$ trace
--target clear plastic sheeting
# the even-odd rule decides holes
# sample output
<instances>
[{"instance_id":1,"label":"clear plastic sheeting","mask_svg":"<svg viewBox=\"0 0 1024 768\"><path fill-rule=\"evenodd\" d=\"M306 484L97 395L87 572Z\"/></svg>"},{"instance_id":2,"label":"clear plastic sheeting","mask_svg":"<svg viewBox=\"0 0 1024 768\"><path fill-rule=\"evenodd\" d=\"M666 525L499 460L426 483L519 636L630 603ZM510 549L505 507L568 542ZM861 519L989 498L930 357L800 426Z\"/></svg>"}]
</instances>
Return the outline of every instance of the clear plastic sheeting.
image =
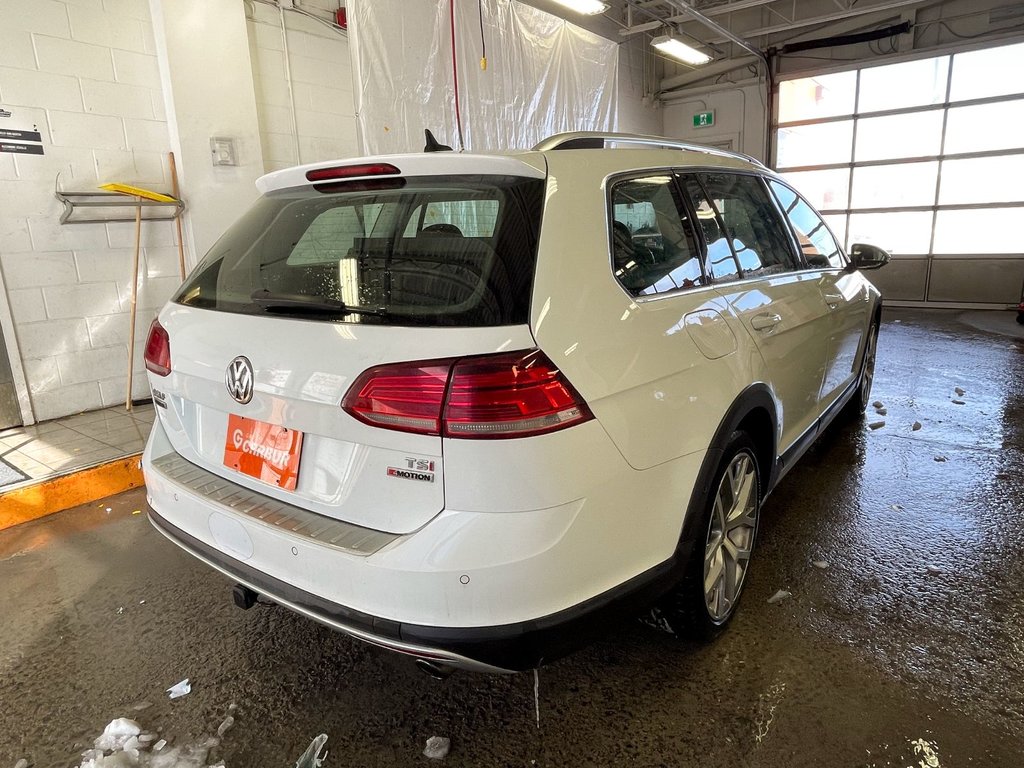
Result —
<instances>
[{"instance_id":1,"label":"clear plastic sheeting","mask_svg":"<svg viewBox=\"0 0 1024 768\"><path fill-rule=\"evenodd\" d=\"M512 0L483 0L483 27L487 58L486 71L481 68L480 10L475 0L454 0L459 99L464 147L474 151L530 147L552 134L573 130L613 130L615 126L618 59L617 44L532 7ZM366 155L421 151L424 145L424 128L429 128L440 142L458 149L451 39L450 0L411 3L406 0L350 0L347 4L361 146Z\"/></svg>"}]
</instances>

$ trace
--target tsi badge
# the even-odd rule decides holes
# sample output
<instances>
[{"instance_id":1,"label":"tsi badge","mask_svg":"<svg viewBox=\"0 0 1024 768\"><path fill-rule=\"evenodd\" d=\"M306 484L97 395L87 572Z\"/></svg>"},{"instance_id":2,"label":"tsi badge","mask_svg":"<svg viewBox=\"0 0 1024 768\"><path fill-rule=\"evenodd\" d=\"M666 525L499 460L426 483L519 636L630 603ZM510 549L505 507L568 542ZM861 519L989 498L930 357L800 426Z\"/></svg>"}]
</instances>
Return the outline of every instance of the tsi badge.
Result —
<instances>
[{"instance_id":1,"label":"tsi badge","mask_svg":"<svg viewBox=\"0 0 1024 768\"><path fill-rule=\"evenodd\" d=\"M422 459L411 457L405 457L405 467L387 467L387 476L392 477L433 483L435 476L434 471L436 463L432 460Z\"/></svg>"}]
</instances>

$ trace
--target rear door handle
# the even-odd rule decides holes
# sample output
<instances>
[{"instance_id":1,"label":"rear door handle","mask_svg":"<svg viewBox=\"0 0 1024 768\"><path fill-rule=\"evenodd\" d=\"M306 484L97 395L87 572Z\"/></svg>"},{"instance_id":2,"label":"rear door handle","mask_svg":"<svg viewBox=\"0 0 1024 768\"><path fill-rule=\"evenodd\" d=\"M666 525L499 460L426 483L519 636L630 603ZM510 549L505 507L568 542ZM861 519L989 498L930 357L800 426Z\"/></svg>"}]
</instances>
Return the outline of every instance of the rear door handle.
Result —
<instances>
[{"instance_id":1,"label":"rear door handle","mask_svg":"<svg viewBox=\"0 0 1024 768\"><path fill-rule=\"evenodd\" d=\"M782 317L777 314L768 314L766 313L755 316L751 319L751 326L756 330L771 330L782 321Z\"/></svg>"},{"instance_id":2,"label":"rear door handle","mask_svg":"<svg viewBox=\"0 0 1024 768\"><path fill-rule=\"evenodd\" d=\"M839 305L843 303L845 299L843 295L839 294L825 294L824 297L825 302L831 307L834 308Z\"/></svg>"}]
</instances>

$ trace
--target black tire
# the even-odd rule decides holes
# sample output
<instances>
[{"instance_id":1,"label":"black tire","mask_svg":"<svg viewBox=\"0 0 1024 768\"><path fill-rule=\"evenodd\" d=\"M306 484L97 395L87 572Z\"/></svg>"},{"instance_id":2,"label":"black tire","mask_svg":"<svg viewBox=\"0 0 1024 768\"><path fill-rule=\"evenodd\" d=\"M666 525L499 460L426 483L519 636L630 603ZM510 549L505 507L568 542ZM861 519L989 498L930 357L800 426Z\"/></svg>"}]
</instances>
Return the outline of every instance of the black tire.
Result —
<instances>
[{"instance_id":1,"label":"black tire","mask_svg":"<svg viewBox=\"0 0 1024 768\"><path fill-rule=\"evenodd\" d=\"M874 372L877 350L877 341L879 330L879 321L874 320L869 329L864 352L861 369L856 390L844 408L846 415L852 419L859 419L865 413L870 402L871 389L874 377Z\"/></svg>"},{"instance_id":2,"label":"black tire","mask_svg":"<svg viewBox=\"0 0 1024 768\"><path fill-rule=\"evenodd\" d=\"M677 636L710 641L721 632L735 614L749 570L750 557L755 545L761 505L762 485L755 444L747 432L737 431L730 436L719 466L716 470L695 531L692 553L686 567L685 576L678 586L661 601L656 612ZM714 600L705 588L705 579L717 561L711 552L724 516L718 513L717 502L724 488L728 493L735 487L726 476L730 470L736 470L738 460L746 460L741 475L752 483L751 510L742 517L752 516L752 525L736 525L718 545L723 565L722 576L740 576L734 593L716 614L710 604ZM742 572L730 571L726 538L737 552L746 551ZM743 485L740 497L748 491Z\"/></svg>"}]
</instances>

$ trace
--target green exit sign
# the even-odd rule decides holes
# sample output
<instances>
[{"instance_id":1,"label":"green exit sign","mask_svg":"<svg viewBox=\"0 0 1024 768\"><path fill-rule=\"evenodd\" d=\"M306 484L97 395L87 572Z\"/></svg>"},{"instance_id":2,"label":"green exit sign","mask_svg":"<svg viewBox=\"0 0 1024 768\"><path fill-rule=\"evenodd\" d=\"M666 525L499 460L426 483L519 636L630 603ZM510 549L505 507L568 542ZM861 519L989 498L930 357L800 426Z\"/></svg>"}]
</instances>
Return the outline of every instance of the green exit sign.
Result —
<instances>
[{"instance_id":1,"label":"green exit sign","mask_svg":"<svg viewBox=\"0 0 1024 768\"><path fill-rule=\"evenodd\" d=\"M707 111L694 114L693 119L693 125L695 128L712 126L714 123L714 111Z\"/></svg>"}]
</instances>

